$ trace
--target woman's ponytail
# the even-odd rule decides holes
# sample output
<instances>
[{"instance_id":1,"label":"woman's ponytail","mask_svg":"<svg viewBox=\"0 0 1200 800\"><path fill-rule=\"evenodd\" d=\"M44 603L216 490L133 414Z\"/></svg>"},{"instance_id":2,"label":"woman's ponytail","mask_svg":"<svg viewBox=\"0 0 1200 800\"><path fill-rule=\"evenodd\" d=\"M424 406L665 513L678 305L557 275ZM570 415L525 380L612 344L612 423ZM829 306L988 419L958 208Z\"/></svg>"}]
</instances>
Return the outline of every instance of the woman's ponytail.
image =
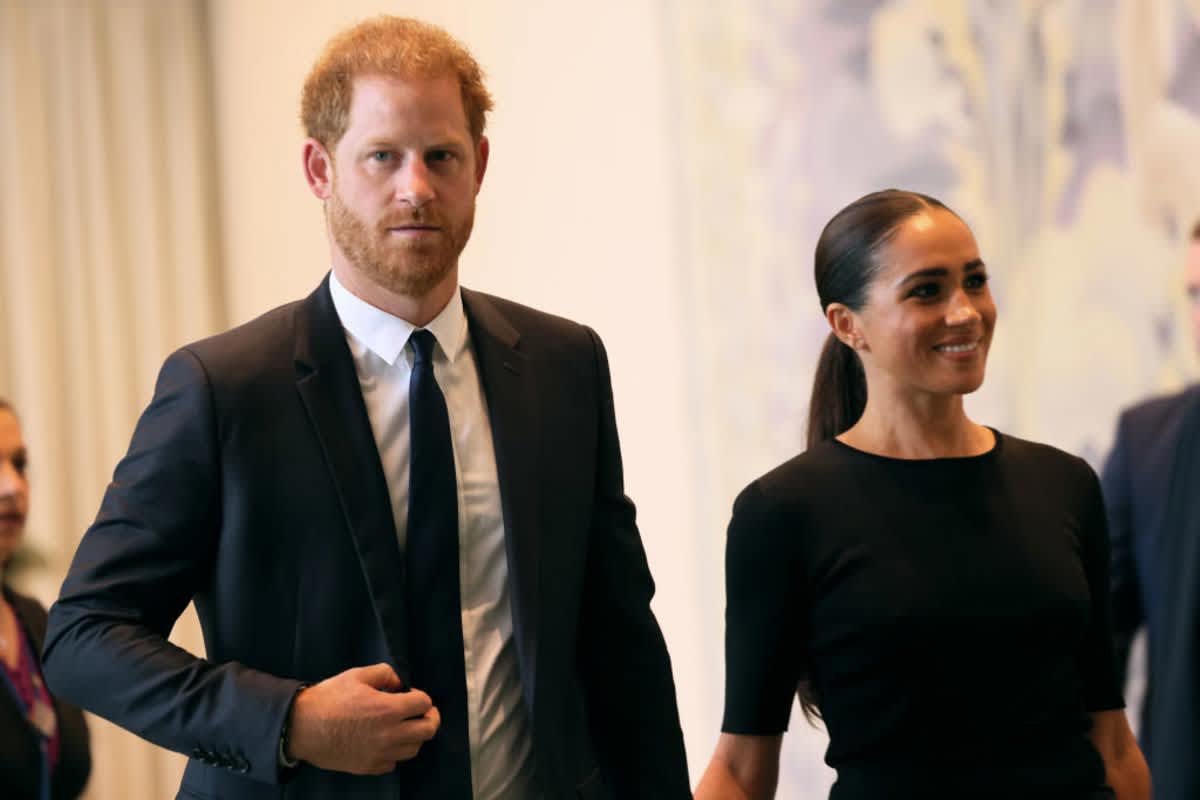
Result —
<instances>
[{"instance_id":1,"label":"woman's ponytail","mask_svg":"<svg viewBox=\"0 0 1200 800\"><path fill-rule=\"evenodd\" d=\"M854 425L862 415L866 403L867 391L864 369L857 353L830 332L822 349L816 369L809 408L807 434L807 448L836 436Z\"/></svg>"}]
</instances>

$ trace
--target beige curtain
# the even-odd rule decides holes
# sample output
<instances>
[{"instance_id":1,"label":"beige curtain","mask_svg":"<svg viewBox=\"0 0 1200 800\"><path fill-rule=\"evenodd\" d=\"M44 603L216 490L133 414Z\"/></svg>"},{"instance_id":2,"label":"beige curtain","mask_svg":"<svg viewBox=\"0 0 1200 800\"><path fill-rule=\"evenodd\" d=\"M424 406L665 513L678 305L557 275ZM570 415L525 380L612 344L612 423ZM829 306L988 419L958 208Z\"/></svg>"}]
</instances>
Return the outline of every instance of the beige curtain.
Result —
<instances>
[{"instance_id":1,"label":"beige curtain","mask_svg":"<svg viewBox=\"0 0 1200 800\"><path fill-rule=\"evenodd\" d=\"M111 470L124 451L137 416L150 397L157 369L165 355L180 344L215 331L224 322L224 304L218 275L214 161L205 6L201 0L0 0L0 359L0 391L18 406L31 452L32 506L27 541L42 557L44 565L19 577L23 587L47 602L53 600L77 542L94 515ZM87 797L140 800L173 796L183 761L95 718L91 719L94 769ZM203 652L191 611L172 635L183 647Z\"/></svg>"}]
</instances>

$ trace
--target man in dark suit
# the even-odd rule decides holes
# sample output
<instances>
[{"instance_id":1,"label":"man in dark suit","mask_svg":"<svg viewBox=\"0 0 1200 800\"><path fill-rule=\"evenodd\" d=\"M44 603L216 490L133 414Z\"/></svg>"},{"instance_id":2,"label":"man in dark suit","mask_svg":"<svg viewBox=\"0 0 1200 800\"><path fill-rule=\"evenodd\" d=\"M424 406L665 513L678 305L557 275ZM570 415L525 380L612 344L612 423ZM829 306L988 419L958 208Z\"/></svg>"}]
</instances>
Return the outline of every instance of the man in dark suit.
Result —
<instances>
[{"instance_id":1,"label":"man in dark suit","mask_svg":"<svg viewBox=\"0 0 1200 800\"><path fill-rule=\"evenodd\" d=\"M491 102L474 59L442 30L410 20L379 16L334 38L306 80L302 101L306 181L325 207L333 270L311 296L171 355L50 614L44 663L53 690L161 745L190 755L179 797L244 798L287 797L474 798L682 798L690 795L669 659L649 604L654 589L623 481L607 361L599 338L583 326L458 286L457 259L468 238L490 148L482 130ZM205 636L207 661L174 647L164 638L189 600L194 600Z\"/></svg>"},{"instance_id":2,"label":"man in dark suit","mask_svg":"<svg viewBox=\"0 0 1200 800\"><path fill-rule=\"evenodd\" d=\"M1126 671L1132 642L1139 629L1146 628L1148 645L1146 693L1141 712L1140 739L1153 774L1155 800L1194 800L1200 796L1200 601L1200 385L1194 385L1176 394L1152 399L1126 410L1119 418L1115 442L1102 475L1112 546L1111 588L1118 663ZM1200 349L1200 221L1192 231L1186 278L1193 334Z\"/></svg>"}]
</instances>

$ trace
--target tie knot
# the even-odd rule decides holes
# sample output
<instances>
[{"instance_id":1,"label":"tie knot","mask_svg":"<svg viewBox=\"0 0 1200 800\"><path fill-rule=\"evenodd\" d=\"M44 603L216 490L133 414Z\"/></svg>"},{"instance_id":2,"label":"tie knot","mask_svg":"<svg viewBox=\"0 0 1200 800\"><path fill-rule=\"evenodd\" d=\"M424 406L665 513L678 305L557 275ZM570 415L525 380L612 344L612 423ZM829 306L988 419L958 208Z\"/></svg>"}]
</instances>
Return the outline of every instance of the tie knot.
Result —
<instances>
[{"instance_id":1,"label":"tie knot","mask_svg":"<svg viewBox=\"0 0 1200 800\"><path fill-rule=\"evenodd\" d=\"M436 339L430 331L423 329L413 331L410 337L415 356L415 363L427 363L432 365L433 361L434 348L436 344Z\"/></svg>"}]
</instances>

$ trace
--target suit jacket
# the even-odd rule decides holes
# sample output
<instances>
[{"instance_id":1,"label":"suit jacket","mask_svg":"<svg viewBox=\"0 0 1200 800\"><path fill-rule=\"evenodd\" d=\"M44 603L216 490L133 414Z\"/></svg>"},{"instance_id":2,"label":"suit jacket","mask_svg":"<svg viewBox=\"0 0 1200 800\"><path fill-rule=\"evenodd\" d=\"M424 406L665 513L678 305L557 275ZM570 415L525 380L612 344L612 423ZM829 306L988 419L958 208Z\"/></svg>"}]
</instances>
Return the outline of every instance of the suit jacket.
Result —
<instances>
[{"instance_id":1,"label":"suit jacket","mask_svg":"<svg viewBox=\"0 0 1200 800\"><path fill-rule=\"evenodd\" d=\"M42 777L39 736L13 694L0 685L0 785L7 800L39 800ZM59 751L57 764L51 775L51 799L56 800L72 800L81 794L88 780L91 766L88 733L82 712L75 706L53 696L59 736ZM4 585L3 593L16 615L20 627L36 649L40 651L46 631L47 612L35 599L18 594Z\"/></svg>"},{"instance_id":2,"label":"suit jacket","mask_svg":"<svg viewBox=\"0 0 1200 800\"><path fill-rule=\"evenodd\" d=\"M1200 584L1200 385L1177 394L1153 399L1126 410L1119 418L1115 443L1102 474L1112 548L1111 595L1118 662L1124 679L1132 639L1145 625L1149 648L1146 695L1141 711L1140 740L1154 774L1156 800L1193 800L1200 795L1200 761L1195 757L1200 735L1200 600L1195 587Z\"/></svg>"},{"instance_id":3,"label":"suit jacket","mask_svg":"<svg viewBox=\"0 0 1200 800\"><path fill-rule=\"evenodd\" d=\"M327 278L312 295L223 334L180 349L162 367L153 400L137 424L127 456L118 465L95 522L83 538L51 617L44 661L53 689L159 745L191 755L178 796L208 798L414 797L399 770L383 777L355 777L303 765L291 776L277 768L277 746L290 701L301 682L316 682L355 666L387 661L404 675L406 657L404 572L387 487L344 332L331 300ZM514 637L536 760L547 798L689 797L684 752L667 649L648 605L654 588L624 484L604 347L591 329L497 298L463 289L463 300L493 429L513 601ZM208 658L203 661L164 640L189 600L196 604Z\"/></svg>"}]
</instances>

